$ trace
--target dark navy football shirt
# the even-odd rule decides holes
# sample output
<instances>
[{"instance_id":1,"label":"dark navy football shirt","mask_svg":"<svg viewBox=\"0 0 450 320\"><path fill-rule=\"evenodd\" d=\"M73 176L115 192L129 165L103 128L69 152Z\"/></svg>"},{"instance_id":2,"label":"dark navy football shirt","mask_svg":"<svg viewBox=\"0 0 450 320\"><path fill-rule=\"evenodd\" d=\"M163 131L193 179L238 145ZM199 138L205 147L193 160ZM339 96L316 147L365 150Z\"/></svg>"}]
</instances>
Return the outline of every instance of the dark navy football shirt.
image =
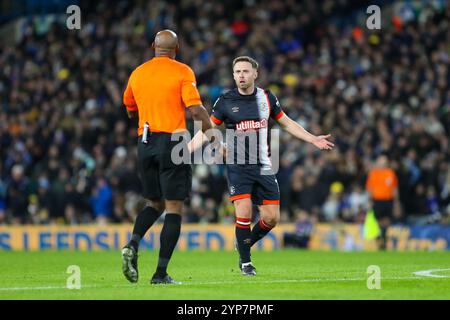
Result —
<instances>
[{"instance_id":1,"label":"dark navy football shirt","mask_svg":"<svg viewBox=\"0 0 450 320\"><path fill-rule=\"evenodd\" d=\"M216 100L212 111L211 120L218 125L224 123L226 129L230 130L235 135L231 136L233 141L229 141L230 136L227 132L227 152L234 155L234 163L241 164L257 164L267 168L271 168L270 153L270 143L269 122L270 118L274 119L278 119L284 114L276 96L269 91L256 87L254 92L249 95L244 95L240 94L237 88L229 91L223 94Z\"/></svg>"}]
</instances>

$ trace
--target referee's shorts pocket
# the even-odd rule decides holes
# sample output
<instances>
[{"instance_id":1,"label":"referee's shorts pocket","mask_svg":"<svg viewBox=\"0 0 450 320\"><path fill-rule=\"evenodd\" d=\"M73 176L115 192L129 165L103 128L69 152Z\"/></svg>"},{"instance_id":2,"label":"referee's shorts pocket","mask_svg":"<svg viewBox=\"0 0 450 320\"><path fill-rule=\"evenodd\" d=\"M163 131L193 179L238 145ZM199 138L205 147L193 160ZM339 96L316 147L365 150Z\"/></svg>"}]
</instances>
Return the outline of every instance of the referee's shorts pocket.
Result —
<instances>
[{"instance_id":1,"label":"referee's shorts pocket","mask_svg":"<svg viewBox=\"0 0 450 320\"><path fill-rule=\"evenodd\" d=\"M171 141L167 141L161 149L160 160L160 164L162 168L173 168L183 164L185 165L190 164L191 160L191 156L187 148L187 143L185 142Z\"/></svg>"}]
</instances>

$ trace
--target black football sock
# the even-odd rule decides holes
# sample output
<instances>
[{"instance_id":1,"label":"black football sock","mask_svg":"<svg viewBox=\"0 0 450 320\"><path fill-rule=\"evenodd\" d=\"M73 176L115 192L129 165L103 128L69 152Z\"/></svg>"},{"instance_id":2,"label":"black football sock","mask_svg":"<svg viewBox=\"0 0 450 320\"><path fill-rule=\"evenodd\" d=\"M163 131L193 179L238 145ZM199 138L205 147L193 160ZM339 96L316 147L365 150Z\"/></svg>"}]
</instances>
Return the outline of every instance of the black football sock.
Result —
<instances>
[{"instance_id":1,"label":"black football sock","mask_svg":"<svg viewBox=\"0 0 450 320\"><path fill-rule=\"evenodd\" d=\"M247 263L251 262L250 255L251 231L250 226L251 222L250 219L237 217L235 230L238 248L241 260L241 263Z\"/></svg>"},{"instance_id":2,"label":"black football sock","mask_svg":"<svg viewBox=\"0 0 450 320\"><path fill-rule=\"evenodd\" d=\"M262 219L260 219L253 227L251 233L251 241L250 246L252 246L261 239L268 234L273 227L269 225Z\"/></svg>"},{"instance_id":3,"label":"black football sock","mask_svg":"<svg viewBox=\"0 0 450 320\"><path fill-rule=\"evenodd\" d=\"M166 213L165 219L163 227L160 236L160 248L158 264L156 272L156 277L164 277L167 273L167 267L180 235L181 223L181 214Z\"/></svg>"},{"instance_id":4,"label":"black football sock","mask_svg":"<svg viewBox=\"0 0 450 320\"><path fill-rule=\"evenodd\" d=\"M387 246L387 233L386 235L387 228L383 226L381 226L380 229L381 233L380 234L380 238L381 242L380 247L381 250L386 250Z\"/></svg>"},{"instance_id":5,"label":"black football sock","mask_svg":"<svg viewBox=\"0 0 450 320\"><path fill-rule=\"evenodd\" d=\"M131 239L129 243L136 251L138 251L139 243L141 239L149 229L161 215L155 208L147 206L139 213L134 224L132 235Z\"/></svg>"}]
</instances>

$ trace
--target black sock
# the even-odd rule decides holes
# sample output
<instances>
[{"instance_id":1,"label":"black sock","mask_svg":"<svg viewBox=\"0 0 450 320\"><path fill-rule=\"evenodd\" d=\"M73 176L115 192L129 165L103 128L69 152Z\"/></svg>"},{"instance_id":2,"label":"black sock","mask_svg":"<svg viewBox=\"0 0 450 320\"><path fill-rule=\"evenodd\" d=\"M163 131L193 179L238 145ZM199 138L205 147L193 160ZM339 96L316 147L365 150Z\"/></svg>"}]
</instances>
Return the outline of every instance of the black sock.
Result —
<instances>
[{"instance_id":1,"label":"black sock","mask_svg":"<svg viewBox=\"0 0 450 320\"><path fill-rule=\"evenodd\" d=\"M158 264L156 274L159 277L164 277L167 273L167 267L173 252L175 248L180 234L181 224L181 215L170 213L166 213L165 219L163 227L160 236L160 248Z\"/></svg>"},{"instance_id":2,"label":"black sock","mask_svg":"<svg viewBox=\"0 0 450 320\"><path fill-rule=\"evenodd\" d=\"M250 246L252 246L270 232L270 231L273 227L264 222L264 220L260 219L257 224L254 225L251 232L251 241Z\"/></svg>"},{"instance_id":3,"label":"black sock","mask_svg":"<svg viewBox=\"0 0 450 320\"><path fill-rule=\"evenodd\" d=\"M242 218L237 217L236 221L236 225L235 230L238 247L238 249L242 263L246 263L251 262L250 255L251 232L250 225L251 222L250 219Z\"/></svg>"},{"instance_id":4,"label":"black sock","mask_svg":"<svg viewBox=\"0 0 450 320\"><path fill-rule=\"evenodd\" d=\"M154 224L161 214L155 208L147 206L139 213L134 224L132 235L131 239L129 243L136 251L138 251L139 243L141 239L152 225Z\"/></svg>"},{"instance_id":5,"label":"black sock","mask_svg":"<svg viewBox=\"0 0 450 320\"><path fill-rule=\"evenodd\" d=\"M380 238L381 242L380 247L381 250L385 250L387 247L387 241L386 232L387 228L382 226L381 228L380 226Z\"/></svg>"}]
</instances>

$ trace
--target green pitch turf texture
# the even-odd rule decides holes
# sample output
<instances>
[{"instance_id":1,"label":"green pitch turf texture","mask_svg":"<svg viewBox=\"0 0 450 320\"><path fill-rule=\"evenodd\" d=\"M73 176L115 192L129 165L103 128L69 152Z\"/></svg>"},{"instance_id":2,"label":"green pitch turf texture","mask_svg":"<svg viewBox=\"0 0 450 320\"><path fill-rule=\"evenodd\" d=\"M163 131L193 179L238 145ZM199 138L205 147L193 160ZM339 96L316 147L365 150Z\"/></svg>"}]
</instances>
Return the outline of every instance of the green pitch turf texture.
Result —
<instances>
[{"instance_id":1,"label":"green pitch turf texture","mask_svg":"<svg viewBox=\"0 0 450 320\"><path fill-rule=\"evenodd\" d=\"M332 252L289 250L281 250L272 252L253 252L252 257L258 272L257 277L243 277L237 269L237 252L203 252L199 251L175 252L168 271L173 278L184 283L180 285L150 285L149 280L156 266L157 252L140 251L139 264L140 277L138 284L131 284L126 281L121 272L121 256L119 251L91 252L50 251L46 252L0 252L0 300L9 299L173 299L178 300L213 299L221 300L232 299L244 300L253 299L271 300L284 299L302 300L307 299L450 299L450 252ZM368 290L367 285L367 268L371 265L378 265L381 270L381 289ZM66 282L70 274L66 273L69 265L78 265L81 270L81 289L66 289ZM427 277L414 275L414 272L432 269L449 269L432 273L441 277Z\"/></svg>"}]
</instances>

